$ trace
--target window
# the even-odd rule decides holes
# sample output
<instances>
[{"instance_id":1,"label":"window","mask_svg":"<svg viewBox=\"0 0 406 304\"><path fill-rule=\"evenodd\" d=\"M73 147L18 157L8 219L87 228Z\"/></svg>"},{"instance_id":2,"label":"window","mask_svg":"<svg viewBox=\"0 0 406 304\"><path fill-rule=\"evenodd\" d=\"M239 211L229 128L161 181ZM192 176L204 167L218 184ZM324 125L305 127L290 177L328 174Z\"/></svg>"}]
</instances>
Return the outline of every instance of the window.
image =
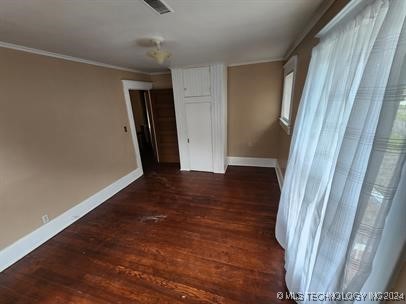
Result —
<instances>
[{"instance_id":1,"label":"window","mask_svg":"<svg viewBox=\"0 0 406 304\"><path fill-rule=\"evenodd\" d=\"M296 70L297 56L292 56L289 60L284 66L284 76L283 91L281 111L280 119L280 123L289 136L290 133L291 121L291 106L293 94L295 76Z\"/></svg>"}]
</instances>

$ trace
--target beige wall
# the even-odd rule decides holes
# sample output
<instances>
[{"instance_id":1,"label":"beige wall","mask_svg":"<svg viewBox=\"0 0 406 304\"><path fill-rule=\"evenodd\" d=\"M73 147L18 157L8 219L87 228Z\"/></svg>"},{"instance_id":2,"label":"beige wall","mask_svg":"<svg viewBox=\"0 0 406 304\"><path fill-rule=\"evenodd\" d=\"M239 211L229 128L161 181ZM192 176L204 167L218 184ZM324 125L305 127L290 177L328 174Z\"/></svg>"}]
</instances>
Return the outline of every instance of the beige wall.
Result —
<instances>
[{"instance_id":1,"label":"beige wall","mask_svg":"<svg viewBox=\"0 0 406 304\"><path fill-rule=\"evenodd\" d=\"M47 57L8 49L0 48L0 189L0 249L8 245L42 225L41 218L45 213L52 219L136 168L136 163L130 133L123 133L123 126L128 124L121 79L149 80L149 76L142 75Z\"/></svg>"},{"instance_id":2,"label":"beige wall","mask_svg":"<svg viewBox=\"0 0 406 304\"><path fill-rule=\"evenodd\" d=\"M169 72L165 74L151 75L151 80L153 85L153 89L161 89L172 88L172 82L171 73Z\"/></svg>"},{"instance_id":3,"label":"beige wall","mask_svg":"<svg viewBox=\"0 0 406 304\"><path fill-rule=\"evenodd\" d=\"M278 119L280 111L283 71L283 62L274 62L228 67L228 156L251 157L262 157L277 158L278 154L278 142L279 134ZM152 75L153 89L172 88L171 73L166 74Z\"/></svg>"},{"instance_id":4,"label":"beige wall","mask_svg":"<svg viewBox=\"0 0 406 304\"><path fill-rule=\"evenodd\" d=\"M280 113L281 98L283 71L283 61L246 65L231 67L228 68L228 155L240 157L258 157L277 158L278 154L279 131L278 120Z\"/></svg>"},{"instance_id":5,"label":"beige wall","mask_svg":"<svg viewBox=\"0 0 406 304\"><path fill-rule=\"evenodd\" d=\"M294 90L292 108L292 119L293 125L295 120L300 100L306 77L312 49L318 42L317 38L314 37L350 0L336 0L332 5L320 19L307 35L303 41L299 44L293 52L292 56L297 54L298 58L297 71ZM279 143L278 160L283 173L285 172L289 151L291 138L280 126L279 131Z\"/></svg>"}]
</instances>

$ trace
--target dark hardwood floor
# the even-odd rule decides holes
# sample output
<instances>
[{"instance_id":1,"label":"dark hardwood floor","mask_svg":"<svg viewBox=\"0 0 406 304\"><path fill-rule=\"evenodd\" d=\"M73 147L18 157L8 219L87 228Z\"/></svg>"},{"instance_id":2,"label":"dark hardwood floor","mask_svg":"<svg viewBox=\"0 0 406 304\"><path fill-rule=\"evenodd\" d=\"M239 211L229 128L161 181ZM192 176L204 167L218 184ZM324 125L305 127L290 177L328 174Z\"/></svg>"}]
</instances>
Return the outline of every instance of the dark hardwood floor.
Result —
<instances>
[{"instance_id":1,"label":"dark hardwood floor","mask_svg":"<svg viewBox=\"0 0 406 304\"><path fill-rule=\"evenodd\" d=\"M229 167L225 175L195 172L181 172L174 166L165 166L150 172L9 268L0 274L0 303L53 303L242 303L246 304L277 303L276 292L285 290L284 280L283 251L275 240L274 231L278 200L280 194L274 169L265 168Z\"/></svg>"}]
</instances>

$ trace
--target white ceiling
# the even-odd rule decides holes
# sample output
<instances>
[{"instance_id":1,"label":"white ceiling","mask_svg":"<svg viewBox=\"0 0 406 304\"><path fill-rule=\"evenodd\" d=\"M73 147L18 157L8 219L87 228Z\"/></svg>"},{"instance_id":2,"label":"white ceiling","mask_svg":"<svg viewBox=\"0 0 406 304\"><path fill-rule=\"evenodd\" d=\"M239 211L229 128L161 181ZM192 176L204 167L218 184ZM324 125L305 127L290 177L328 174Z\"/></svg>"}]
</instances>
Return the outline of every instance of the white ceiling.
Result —
<instances>
[{"instance_id":1,"label":"white ceiling","mask_svg":"<svg viewBox=\"0 0 406 304\"><path fill-rule=\"evenodd\" d=\"M172 59L165 65L176 66L218 62L224 62L228 64L256 61L278 59L282 58L292 43L312 17L322 0L164 0L175 12L160 16L139 0L0 0L0 41L62 54L148 72L157 72L165 70L164 66L160 66L144 55L148 49L138 46L136 40L151 36L162 36L168 41L162 46L172 52Z\"/></svg>"}]
</instances>

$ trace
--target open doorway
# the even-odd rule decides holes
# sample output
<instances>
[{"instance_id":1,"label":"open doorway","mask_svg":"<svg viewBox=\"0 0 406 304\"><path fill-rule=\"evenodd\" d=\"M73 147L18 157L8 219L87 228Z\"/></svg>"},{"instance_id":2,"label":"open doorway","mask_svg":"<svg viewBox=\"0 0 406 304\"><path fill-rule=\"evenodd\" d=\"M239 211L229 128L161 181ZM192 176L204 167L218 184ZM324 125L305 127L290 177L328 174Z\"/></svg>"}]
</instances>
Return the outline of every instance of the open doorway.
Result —
<instances>
[{"instance_id":1,"label":"open doorway","mask_svg":"<svg viewBox=\"0 0 406 304\"><path fill-rule=\"evenodd\" d=\"M145 90L129 90L135 128L139 148L141 160L144 172L147 172L156 167L159 162L159 156L157 152L157 146L152 114L149 99L149 92Z\"/></svg>"},{"instance_id":2,"label":"open doorway","mask_svg":"<svg viewBox=\"0 0 406 304\"><path fill-rule=\"evenodd\" d=\"M138 164L142 164L143 172L148 173L163 167L173 167L180 168L179 163L179 153L176 122L173 93L172 89L163 89L151 90L151 83L135 81L124 80L123 83L126 104L130 122L130 127L136 156Z\"/></svg>"},{"instance_id":3,"label":"open doorway","mask_svg":"<svg viewBox=\"0 0 406 304\"><path fill-rule=\"evenodd\" d=\"M176 121L173 91L172 89L154 89L149 92L153 130L155 135L156 145L156 151L159 164L173 164L179 166L180 161Z\"/></svg>"}]
</instances>

